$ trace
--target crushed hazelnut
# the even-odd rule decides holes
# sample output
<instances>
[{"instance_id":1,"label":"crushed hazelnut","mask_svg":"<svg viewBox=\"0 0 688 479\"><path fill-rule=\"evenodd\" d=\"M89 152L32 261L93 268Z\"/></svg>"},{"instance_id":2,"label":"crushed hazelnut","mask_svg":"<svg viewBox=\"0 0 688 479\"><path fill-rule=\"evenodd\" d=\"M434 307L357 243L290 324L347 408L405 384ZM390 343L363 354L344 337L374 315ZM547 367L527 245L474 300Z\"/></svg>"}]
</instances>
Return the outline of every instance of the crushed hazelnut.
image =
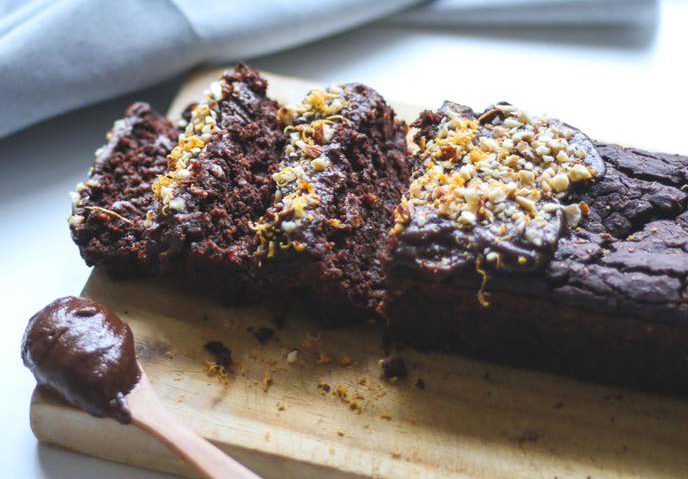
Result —
<instances>
[{"instance_id":1,"label":"crushed hazelnut","mask_svg":"<svg viewBox=\"0 0 688 479\"><path fill-rule=\"evenodd\" d=\"M293 349L287 354L286 359L289 364L293 364L297 362L298 361L298 357L299 351L296 347L295 349Z\"/></svg>"},{"instance_id":2,"label":"crushed hazelnut","mask_svg":"<svg viewBox=\"0 0 688 479\"><path fill-rule=\"evenodd\" d=\"M278 172L274 173L272 178L277 188L274 198L274 206L280 213L272 215L265 215L250 226L260 241L257 251L257 255L266 255L269 259L282 249L293 248L297 251L302 251L305 246L291 238L306 224L321 220L322 215L314 215L313 212L319 212L320 198L314 187L314 183L320 175L325 174L332 164L328 152L337 130L336 124L349 121L338 113L346 106L347 85L335 85L325 89L315 89L310 91L301 104L287 107L282 110L283 119L289 125L284 129L288 142L285 148L285 153ZM274 243L279 244L280 250L275 248Z\"/></svg>"},{"instance_id":3,"label":"crushed hazelnut","mask_svg":"<svg viewBox=\"0 0 688 479\"><path fill-rule=\"evenodd\" d=\"M334 390L334 394L338 397L343 400L346 400L348 395L348 388L346 385L342 384L338 384L335 388Z\"/></svg>"},{"instance_id":4,"label":"crushed hazelnut","mask_svg":"<svg viewBox=\"0 0 688 479\"><path fill-rule=\"evenodd\" d=\"M435 217L455 224L468 257L474 258L477 267L480 256L495 268L519 267L530 268L536 260L526 256L511 259L499 254L490 241L485 247L484 234L474 231L480 227L494 237L503 236L494 242L505 240L530 244L536 250L550 246L559 236L553 232L560 228L562 212L570 226L577 225L587 210L579 205L568 206L563 212L564 200L575 183L592 179L599 175L594 166L600 159L587 137L554 118L530 116L512 105L498 104L477 117L469 108L447 102L440 110L441 116L433 137L419 142L418 164L408 191L394 211L393 234L401 234L412 224L421 228Z\"/></svg>"},{"instance_id":5,"label":"crushed hazelnut","mask_svg":"<svg viewBox=\"0 0 688 479\"><path fill-rule=\"evenodd\" d=\"M202 100L192 109L190 121L184 123L184 131L179 137L178 145L174 147L168 156L168 172L164 175L159 176L152 186L153 191L163 206L162 211L166 213L170 209L182 212L186 210L184 199L178 196L181 186L192 174L192 165L196 162L213 134L218 132L217 121L221 114L220 103L225 99L224 92L227 82L222 78L211 83ZM220 174L224 176L224 172L211 169L211 174L216 176Z\"/></svg>"}]
</instances>

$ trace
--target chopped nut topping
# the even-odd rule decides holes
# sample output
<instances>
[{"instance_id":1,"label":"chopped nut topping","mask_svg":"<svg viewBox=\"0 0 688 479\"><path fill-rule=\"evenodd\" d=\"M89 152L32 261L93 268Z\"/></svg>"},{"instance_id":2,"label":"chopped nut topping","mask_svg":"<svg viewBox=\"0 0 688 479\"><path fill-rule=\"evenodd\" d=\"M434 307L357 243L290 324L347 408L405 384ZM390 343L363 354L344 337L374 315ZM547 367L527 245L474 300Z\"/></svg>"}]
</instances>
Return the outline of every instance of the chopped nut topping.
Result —
<instances>
[{"instance_id":1,"label":"chopped nut topping","mask_svg":"<svg viewBox=\"0 0 688 479\"><path fill-rule=\"evenodd\" d=\"M315 89L310 92L300 105L287 107L281 111L282 120L289 125L284 129L288 139L279 171L273 174L273 180L277 186L274 201L274 207L279 213L264 216L251 226L261 242L256 253L272 258L278 250L293 248L297 251L304 250L305 244L292 239L299 231L304 224L322 220L320 215L314 215L320 205L320 198L314 188L314 182L319 175L327 174L332 162L328 156L328 148L335 138L336 124L347 120L339 114L346 105L345 95L348 87L344 85L336 85L326 89Z\"/></svg>"},{"instance_id":2,"label":"chopped nut topping","mask_svg":"<svg viewBox=\"0 0 688 479\"><path fill-rule=\"evenodd\" d=\"M568 225L573 228L577 226L580 222L582 218L581 210L578 204L571 204L564 207L564 212Z\"/></svg>"},{"instance_id":3,"label":"chopped nut topping","mask_svg":"<svg viewBox=\"0 0 688 479\"><path fill-rule=\"evenodd\" d=\"M338 384L335 388L334 390L334 394L338 397L343 400L347 399L348 393L348 388L346 385L342 384Z\"/></svg>"},{"instance_id":4,"label":"chopped nut topping","mask_svg":"<svg viewBox=\"0 0 688 479\"><path fill-rule=\"evenodd\" d=\"M289 364L293 364L297 362L298 358L299 350L295 348L288 353L286 359Z\"/></svg>"},{"instance_id":5,"label":"chopped nut topping","mask_svg":"<svg viewBox=\"0 0 688 479\"><path fill-rule=\"evenodd\" d=\"M178 145L168 154L168 162L169 170L167 174L159 176L152 186L153 191L158 199L162 200L164 214L170 208L177 211L186 211L186 206L183 199L178 196L180 184L189 179L192 174L191 167L198 159L213 134L219 131L217 122L221 114L219 104L225 98L223 92L227 82L222 78L211 83L202 100L192 109L190 121L185 124L185 130L179 137ZM210 170L214 176L225 175L221 170Z\"/></svg>"},{"instance_id":6,"label":"chopped nut topping","mask_svg":"<svg viewBox=\"0 0 688 479\"><path fill-rule=\"evenodd\" d=\"M70 225L74 225L82 223L84 219L84 217L80 215L70 215L68 218L68 224Z\"/></svg>"},{"instance_id":7,"label":"chopped nut topping","mask_svg":"<svg viewBox=\"0 0 688 479\"><path fill-rule=\"evenodd\" d=\"M435 138L420 137L417 168L408 191L394 212L395 223L391 233L400 234L411 228L415 231L429 224L452 222L457 226L457 240L473 258L484 257L493 268L529 268L537 266L537 251L553 249L564 221L573 228L581 221L582 215L578 205L563 207L561 202L569 193L573 184L597 177L600 159L591 142L580 132L555 119L531 116L508 104L498 104L477 117L470 108L447 102L440 110L442 116L435 128ZM506 242L516 246L511 248L509 261L503 256Z\"/></svg>"}]
</instances>

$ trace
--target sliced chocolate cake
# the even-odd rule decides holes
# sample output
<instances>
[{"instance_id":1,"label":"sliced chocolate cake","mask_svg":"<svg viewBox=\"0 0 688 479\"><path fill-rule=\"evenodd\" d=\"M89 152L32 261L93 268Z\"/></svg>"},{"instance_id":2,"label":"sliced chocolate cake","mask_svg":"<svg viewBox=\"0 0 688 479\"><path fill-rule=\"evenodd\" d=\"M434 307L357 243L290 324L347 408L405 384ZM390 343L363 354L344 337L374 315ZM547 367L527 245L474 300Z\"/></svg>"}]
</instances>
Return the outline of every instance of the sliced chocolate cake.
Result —
<instances>
[{"instance_id":1,"label":"sliced chocolate cake","mask_svg":"<svg viewBox=\"0 0 688 479\"><path fill-rule=\"evenodd\" d=\"M256 275L271 291L287 293L329 323L346 322L372 317L381 297L383 284L378 253L385 233L392 224L392 211L400 198L402 189L410 174L406 161L406 123L395 118L395 114L378 93L366 86L353 83L310 91L301 105L285 110L288 140L279 168L272 176L276 188L273 206L252 226L258 241Z\"/></svg>"},{"instance_id":2,"label":"sliced chocolate cake","mask_svg":"<svg viewBox=\"0 0 688 479\"><path fill-rule=\"evenodd\" d=\"M674 393L688 394L688 216L684 189L688 175L688 157L658 154L592 142L578 130L553 119L532 117L508 104L498 104L479 115L462 106L447 102L438 112L424 112L414 125L420 127L415 139L421 149L415 159L413 179L395 213L395 221L386 246L385 261L389 290L384 308L396 338L422 348L443 349L487 359L563 373L580 378Z\"/></svg>"},{"instance_id":3,"label":"sliced chocolate cake","mask_svg":"<svg viewBox=\"0 0 688 479\"><path fill-rule=\"evenodd\" d=\"M183 271L189 283L212 284L230 301L244 297L249 262L254 248L255 236L248 226L262 215L271 201L275 188L271 175L278 162L283 144L283 128L277 119L278 104L266 96L267 81L243 63L211 84L203 99L190 110L183 134L169 156L169 172L157 180L153 187L158 205L157 213L149 216L148 221L159 255L162 272Z\"/></svg>"},{"instance_id":4,"label":"sliced chocolate cake","mask_svg":"<svg viewBox=\"0 0 688 479\"><path fill-rule=\"evenodd\" d=\"M167 170L167 156L176 143L178 131L170 122L145 103L135 103L128 108L123 119L117 120L107 136L109 143L96 151L96 159L87 180L77 185L76 190L70 193L72 198L72 213L68 220L72 236L87 264L102 267L113 275L123 277L137 276L148 273L156 261L155 254L151 256L144 224L147 212L153 208L154 197L151 186L156 177Z\"/></svg>"}]
</instances>

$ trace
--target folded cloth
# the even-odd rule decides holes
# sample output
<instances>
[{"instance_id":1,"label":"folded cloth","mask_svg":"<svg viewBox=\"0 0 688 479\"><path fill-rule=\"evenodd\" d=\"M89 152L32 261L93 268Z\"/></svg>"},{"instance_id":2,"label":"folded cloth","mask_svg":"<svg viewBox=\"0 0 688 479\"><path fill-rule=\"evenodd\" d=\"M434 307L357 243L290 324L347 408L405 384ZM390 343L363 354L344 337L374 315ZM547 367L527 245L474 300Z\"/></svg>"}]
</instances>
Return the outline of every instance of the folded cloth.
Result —
<instances>
[{"instance_id":1,"label":"folded cloth","mask_svg":"<svg viewBox=\"0 0 688 479\"><path fill-rule=\"evenodd\" d=\"M0 138L33 123L69 110L150 85L201 63L225 63L285 49L381 18L404 24L440 26L476 25L576 25L633 26L646 24L656 17L657 0L438 0L431 2L424 0L156 0L0 0Z\"/></svg>"},{"instance_id":2,"label":"folded cloth","mask_svg":"<svg viewBox=\"0 0 688 479\"><path fill-rule=\"evenodd\" d=\"M51 116L110 97L148 86L198 64L209 62L226 62L273 52L354 27L399 11L423 0L268 0L238 1L182 0L34 0L19 6L11 0L5 8L0 0L0 12L9 11L0 22L0 137Z\"/></svg>"},{"instance_id":3,"label":"folded cloth","mask_svg":"<svg viewBox=\"0 0 688 479\"><path fill-rule=\"evenodd\" d=\"M658 0L437 0L429 4L391 16L387 22L407 25L456 26L550 26L639 28L653 25L658 15Z\"/></svg>"}]
</instances>

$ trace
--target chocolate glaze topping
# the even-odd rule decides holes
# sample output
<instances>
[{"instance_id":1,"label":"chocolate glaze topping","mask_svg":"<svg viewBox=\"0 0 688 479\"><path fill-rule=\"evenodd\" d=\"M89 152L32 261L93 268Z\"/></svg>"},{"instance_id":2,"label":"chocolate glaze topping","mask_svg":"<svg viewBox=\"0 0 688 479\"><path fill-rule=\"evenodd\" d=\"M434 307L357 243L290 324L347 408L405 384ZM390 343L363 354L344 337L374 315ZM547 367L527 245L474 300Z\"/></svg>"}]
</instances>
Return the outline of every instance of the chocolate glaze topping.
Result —
<instances>
[{"instance_id":1,"label":"chocolate glaze topping","mask_svg":"<svg viewBox=\"0 0 688 479\"><path fill-rule=\"evenodd\" d=\"M397 225L394 229L397 261L434 278L446 278L476 264L490 269L527 272L542 268L549 262L561 237L569 234L580 222L587 205L572 204L571 197L605 175L605 165L591 140L579 130L556 119L531 117L507 103L499 103L479 115L468 107L446 101L438 112L423 112L414 125L420 129L416 137L420 150L415 159L413 183L396 213Z\"/></svg>"},{"instance_id":2,"label":"chocolate glaze topping","mask_svg":"<svg viewBox=\"0 0 688 479\"><path fill-rule=\"evenodd\" d=\"M139 380L140 372L135 355L133 335L129 327L115 314L103 305L89 299L68 296L54 301L35 314L30 320L24 335L22 345L22 358L25 364L33 373L38 383L46 385L58 392L69 402L98 417L110 416L124 424L131 422L131 415L124 396L130 392Z\"/></svg>"}]
</instances>

